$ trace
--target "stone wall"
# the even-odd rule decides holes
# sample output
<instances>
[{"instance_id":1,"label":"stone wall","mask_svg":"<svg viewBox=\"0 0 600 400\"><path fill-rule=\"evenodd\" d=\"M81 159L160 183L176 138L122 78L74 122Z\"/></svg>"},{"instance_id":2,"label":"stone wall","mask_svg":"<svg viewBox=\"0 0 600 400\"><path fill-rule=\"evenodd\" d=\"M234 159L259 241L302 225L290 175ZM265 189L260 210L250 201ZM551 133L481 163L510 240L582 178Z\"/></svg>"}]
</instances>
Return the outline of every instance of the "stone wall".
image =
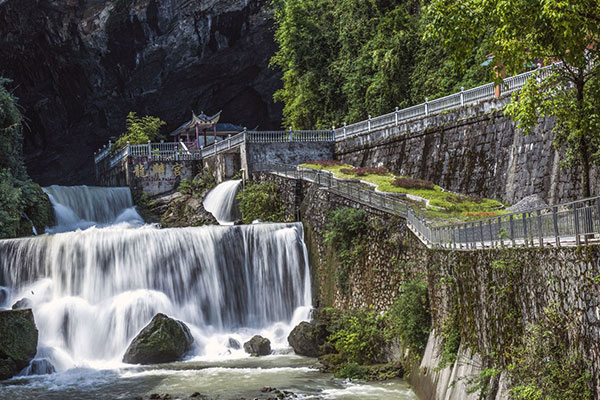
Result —
<instances>
[{"instance_id":1,"label":"stone wall","mask_svg":"<svg viewBox=\"0 0 600 400\"><path fill-rule=\"evenodd\" d=\"M182 179L192 179L200 170L202 166L200 162L196 161L152 161L144 157L135 158L133 157L126 157L112 168L107 168L97 171L96 184L108 187L120 187L129 186L134 193L144 193L152 196L175 191Z\"/></svg>"},{"instance_id":2,"label":"stone wall","mask_svg":"<svg viewBox=\"0 0 600 400\"><path fill-rule=\"evenodd\" d=\"M429 180L449 190L471 195L499 199L512 204L528 195L538 194L546 201L553 204L581 197L580 174L576 171L561 170L559 166L560 157L553 147L551 131L554 125L553 119L542 120L531 135L525 136L515 126L511 119L503 115L502 108L511 100L505 97L498 100L488 101L429 117L420 118L386 129L375 131L336 143L335 158L356 166L385 166L397 174ZM595 195L600 193L600 175L596 169L592 174L592 185Z\"/></svg>"},{"instance_id":3,"label":"stone wall","mask_svg":"<svg viewBox=\"0 0 600 400\"><path fill-rule=\"evenodd\" d=\"M333 159L333 143L321 142L277 142L273 143L246 143L242 151L242 162L251 175L261 163L273 163L297 165L312 160L329 160Z\"/></svg>"},{"instance_id":4,"label":"stone wall","mask_svg":"<svg viewBox=\"0 0 600 400\"><path fill-rule=\"evenodd\" d=\"M208 167L213 174L217 182L220 183L232 177L238 173L242 167L239 149L234 150L236 151L220 153L216 155L204 158L202 162L204 167Z\"/></svg>"},{"instance_id":5,"label":"stone wall","mask_svg":"<svg viewBox=\"0 0 600 400\"><path fill-rule=\"evenodd\" d=\"M372 305L379 311L387 310L397 297L402 283L419 276L427 276L433 328L421 365L409 377L421 399L441 400L478 399L477 395L467 393L481 372L490 366L502 370L510 363L511 353L528 336L527 327L541 321L547 308L552 307L568 321L568 345L571 354L577 348L583 355L585 365L592 373L592 380L596 393L600 393L600 273L600 246L556 248L526 248L467 251L432 250L426 248L407 228L405 221L346 199L308 182L264 174L256 174L255 179L275 181L279 186L290 216L295 216L303 222L306 242L309 252L315 299L315 305L358 308ZM340 268L333 249L325 240L328 213L340 207L363 207L368 215L369 225L363 259L352 267L349 290L341 291L336 282L336 271ZM456 317L456 325L461 337L458 361L443 369L439 368L447 322ZM487 399L507 399L508 379L504 372L495 378L495 394Z\"/></svg>"},{"instance_id":6,"label":"stone wall","mask_svg":"<svg viewBox=\"0 0 600 400\"><path fill-rule=\"evenodd\" d=\"M258 181L271 180L279 185L289 216L301 221L305 231L305 240L309 253L313 286L314 304L320 306L330 306L344 308L360 308L372 306L379 311L386 311L397 298L402 284L423 274L424 252L425 247L412 234L407 227L404 219L390 215L329 192L309 182L280 177L269 174L255 174L254 179ZM367 214L368 226L365 238L363 257L349 269L348 288L344 291L338 283L336 271L341 268L333 248L325 240L329 213L341 207L364 208Z\"/></svg>"}]
</instances>

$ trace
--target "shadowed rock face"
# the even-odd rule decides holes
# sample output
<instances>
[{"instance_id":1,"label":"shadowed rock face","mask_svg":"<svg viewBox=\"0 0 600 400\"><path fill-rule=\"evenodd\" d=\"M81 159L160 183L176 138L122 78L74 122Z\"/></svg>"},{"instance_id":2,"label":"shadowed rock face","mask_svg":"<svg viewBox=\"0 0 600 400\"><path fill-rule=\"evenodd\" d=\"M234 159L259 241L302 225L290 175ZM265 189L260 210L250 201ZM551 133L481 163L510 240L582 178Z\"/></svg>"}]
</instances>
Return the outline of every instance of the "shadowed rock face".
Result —
<instances>
[{"instance_id":1,"label":"shadowed rock face","mask_svg":"<svg viewBox=\"0 0 600 400\"><path fill-rule=\"evenodd\" d=\"M272 94L280 85L279 74L268 68L268 62L275 50L266 0L116 0L112 1L90 0L50 1L0 0L0 74L13 80L12 86L26 117L25 153L29 174L42 185L91 183L93 179L93 153L112 136L118 136L124 129L125 117L129 111L160 116L171 130L191 117L192 110L213 113L223 109L223 120L250 127L275 128L280 126L281 108L273 104Z\"/></svg>"}]
</instances>

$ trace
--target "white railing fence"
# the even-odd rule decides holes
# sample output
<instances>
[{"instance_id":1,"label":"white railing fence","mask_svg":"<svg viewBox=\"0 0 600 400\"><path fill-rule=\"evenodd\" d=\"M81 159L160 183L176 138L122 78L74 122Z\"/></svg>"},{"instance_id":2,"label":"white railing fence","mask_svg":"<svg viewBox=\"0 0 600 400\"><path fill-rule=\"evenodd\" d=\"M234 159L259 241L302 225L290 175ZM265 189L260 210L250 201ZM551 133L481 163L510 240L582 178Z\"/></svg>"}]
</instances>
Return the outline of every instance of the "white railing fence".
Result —
<instances>
[{"instance_id":1,"label":"white railing fence","mask_svg":"<svg viewBox=\"0 0 600 400\"><path fill-rule=\"evenodd\" d=\"M394 112L373 118L370 117L366 120L349 125L345 125L334 130L335 140L340 141L353 136L369 132L375 130L395 126L408 120L425 116L433 115L463 106L487 100L493 100L496 96L494 83L489 83L478 87L467 90L461 90L460 92L430 101L407 108L401 110L397 108ZM548 76L554 68L559 68L563 63L557 63L549 66L543 67L504 79L500 87L502 94L509 94L523 87L527 79L534 74L540 73L540 78Z\"/></svg>"},{"instance_id":2,"label":"white railing fence","mask_svg":"<svg viewBox=\"0 0 600 400\"><path fill-rule=\"evenodd\" d=\"M377 192L360 183L335 179L330 172L315 170L280 164L260 164L255 166L254 172L265 172L278 174L289 178L306 180L323 186L332 192L377 209L399 215L407 219L408 226L428 246L443 248L465 250L483 248L530 246L577 246L600 242L600 196L528 211L508 214L464 223L433 227L409 207L407 203L396 195Z\"/></svg>"}]
</instances>

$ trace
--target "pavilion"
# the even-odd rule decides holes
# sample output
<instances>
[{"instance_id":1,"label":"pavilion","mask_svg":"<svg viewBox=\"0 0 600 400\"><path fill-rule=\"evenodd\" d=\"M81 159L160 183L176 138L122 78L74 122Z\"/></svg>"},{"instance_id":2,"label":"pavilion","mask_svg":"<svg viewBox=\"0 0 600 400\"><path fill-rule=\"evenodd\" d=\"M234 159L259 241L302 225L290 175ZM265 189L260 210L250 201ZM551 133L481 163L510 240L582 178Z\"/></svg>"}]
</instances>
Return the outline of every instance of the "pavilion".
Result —
<instances>
[{"instance_id":1,"label":"pavilion","mask_svg":"<svg viewBox=\"0 0 600 400\"><path fill-rule=\"evenodd\" d=\"M192 119L174 130L170 135L175 142L183 141L189 149L199 149L204 146L217 142L219 137L221 141L230 135L233 135L243 131L244 127L228 123L219 123L222 110L217 113L212 116L208 116L202 111L199 116L192 112Z\"/></svg>"}]
</instances>

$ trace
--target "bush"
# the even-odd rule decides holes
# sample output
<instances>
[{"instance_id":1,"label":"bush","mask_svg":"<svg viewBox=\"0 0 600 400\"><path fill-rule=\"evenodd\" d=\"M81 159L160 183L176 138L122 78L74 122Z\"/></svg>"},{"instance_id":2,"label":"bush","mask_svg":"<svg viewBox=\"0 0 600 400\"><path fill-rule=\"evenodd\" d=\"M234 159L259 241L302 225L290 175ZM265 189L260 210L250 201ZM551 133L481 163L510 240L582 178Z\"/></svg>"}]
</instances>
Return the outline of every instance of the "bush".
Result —
<instances>
[{"instance_id":1,"label":"bush","mask_svg":"<svg viewBox=\"0 0 600 400\"><path fill-rule=\"evenodd\" d=\"M392 184L394 186L403 188L408 189L417 189L434 190L435 186L432 182L424 180L410 178L400 177L393 181Z\"/></svg>"},{"instance_id":2,"label":"bush","mask_svg":"<svg viewBox=\"0 0 600 400\"><path fill-rule=\"evenodd\" d=\"M568 324L566 317L560 314L554 305L543 310L544 314L538 323L529 326L521 344L513 354L513 360L508 369L513 386L510 391L512 398L519 400L536 400L540 399L553 400L569 399L574 400L588 400L593 398L591 371L586 365L580 352L569 345Z\"/></svg>"},{"instance_id":3,"label":"bush","mask_svg":"<svg viewBox=\"0 0 600 400\"><path fill-rule=\"evenodd\" d=\"M385 343L384 329L385 325L385 319L373 310L362 310L342 315L333 328L334 333L327 338L334 346L337 352L342 356L344 360L350 363L354 363L365 364L374 363L380 355Z\"/></svg>"},{"instance_id":4,"label":"bush","mask_svg":"<svg viewBox=\"0 0 600 400\"><path fill-rule=\"evenodd\" d=\"M340 166L344 165L344 163L340 161L332 160L310 160L312 161L308 161L304 164L308 164L317 165L323 168L334 166Z\"/></svg>"},{"instance_id":5,"label":"bush","mask_svg":"<svg viewBox=\"0 0 600 400\"><path fill-rule=\"evenodd\" d=\"M402 343L416 353L420 354L424 351L428 338L431 326L431 319L428 295L428 289L427 282L416 280L403 284L401 288L402 293L398 299L387 313L390 327L388 334L399 338Z\"/></svg>"},{"instance_id":6,"label":"bush","mask_svg":"<svg viewBox=\"0 0 600 400\"><path fill-rule=\"evenodd\" d=\"M49 225L54 217L53 211L47 196L37 184L33 183L27 175L22 158L22 117L16 105L16 100L6 89L4 85L9 81L0 78L0 212L0 238L8 238L32 234L31 222L24 216L26 214L33 222L39 232Z\"/></svg>"},{"instance_id":7,"label":"bush","mask_svg":"<svg viewBox=\"0 0 600 400\"><path fill-rule=\"evenodd\" d=\"M256 220L275 222L286 222L286 209L279 192L279 187L273 182L261 182L263 183L249 185L236 196L239 201L239 207L242 214L243 223L249 224Z\"/></svg>"},{"instance_id":8,"label":"bush","mask_svg":"<svg viewBox=\"0 0 600 400\"><path fill-rule=\"evenodd\" d=\"M345 363L340 366L336 371L334 375L339 378L346 379L369 379L369 369L363 366L362 366L355 362L351 362L349 363Z\"/></svg>"},{"instance_id":9,"label":"bush","mask_svg":"<svg viewBox=\"0 0 600 400\"><path fill-rule=\"evenodd\" d=\"M180 193L188 195L200 196L207 191L213 189L216 185L216 181L212 173L209 168L205 168L202 173L197 175L192 179L185 178L181 180L179 185L177 189Z\"/></svg>"},{"instance_id":10,"label":"bush","mask_svg":"<svg viewBox=\"0 0 600 400\"><path fill-rule=\"evenodd\" d=\"M113 150L125 147L128 141L131 144L144 144L150 141L157 141L164 137L159 133L162 126L166 125L165 122L156 117L150 116L138 117L135 112L130 112L127 117L126 122L126 132L122 134L114 145Z\"/></svg>"},{"instance_id":11,"label":"bush","mask_svg":"<svg viewBox=\"0 0 600 400\"><path fill-rule=\"evenodd\" d=\"M362 176L373 175L386 175L390 172L386 167L366 168L361 168L353 167L352 169L346 168L340 169L340 173L341 172L348 175Z\"/></svg>"},{"instance_id":12,"label":"bush","mask_svg":"<svg viewBox=\"0 0 600 400\"><path fill-rule=\"evenodd\" d=\"M337 258L340 263L340 267L336 271L336 278L339 289L345 293L348 289L348 279L350 268L356 263L363 253L364 245L363 236L367 229L367 218L364 209L356 209L347 207L343 207L331 212L328 218L327 229L325 236L325 242L332 245L336 252Z\"/></svg>"}]
</instances>

